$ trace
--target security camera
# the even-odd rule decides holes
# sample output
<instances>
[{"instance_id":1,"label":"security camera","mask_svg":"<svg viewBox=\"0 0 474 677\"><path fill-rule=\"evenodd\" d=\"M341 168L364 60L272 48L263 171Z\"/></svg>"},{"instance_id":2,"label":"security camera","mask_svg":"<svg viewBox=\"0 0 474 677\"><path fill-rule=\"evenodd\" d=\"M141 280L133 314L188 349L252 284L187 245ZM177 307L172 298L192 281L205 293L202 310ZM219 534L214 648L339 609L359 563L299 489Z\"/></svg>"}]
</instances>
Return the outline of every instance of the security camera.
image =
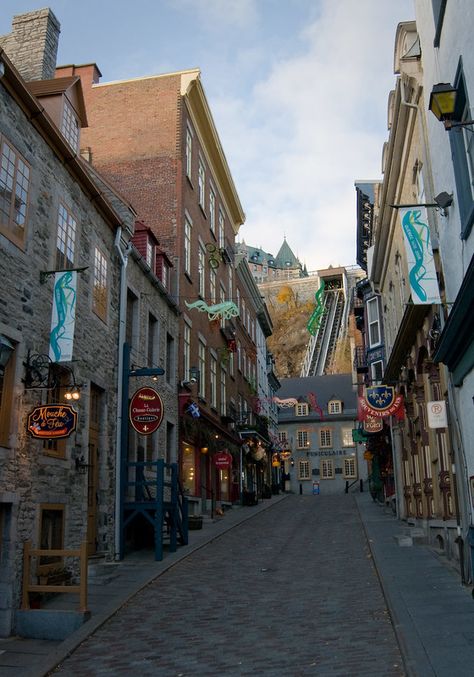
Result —
<instances>
[{"instance_id":1,"label":"security camera","mask_svg":"<svg viewBox=\"0 0 474 677\"><path fill-rule=\"evenodd\" d=\"M193 384L197 383L197 378L194 376L191 377L189 382Z\"/></svg>"}]
</instances>

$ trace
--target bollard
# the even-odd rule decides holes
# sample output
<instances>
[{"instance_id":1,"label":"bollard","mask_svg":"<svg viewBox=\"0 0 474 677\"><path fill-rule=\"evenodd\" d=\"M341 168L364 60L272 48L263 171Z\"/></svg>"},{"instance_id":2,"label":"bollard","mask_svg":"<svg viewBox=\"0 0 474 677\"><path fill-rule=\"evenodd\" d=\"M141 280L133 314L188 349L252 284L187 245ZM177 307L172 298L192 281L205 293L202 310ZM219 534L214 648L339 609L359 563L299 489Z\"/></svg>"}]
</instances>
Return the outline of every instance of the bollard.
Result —
<instances>
[{"instance_id":1,"label":"bollard","mask_svg":"<svg viewBox=\"0 0 474 677\"><path fill-rule=\"evenodd\" d=\"M302 483L300 483L299 488L299 494L302 495L303 493L303 488Z\"/></svg>"},{"instance_id":2,"label":"bollard","mask_svg":"<svg viewBox=\"0 0 474 677\"><path fill-rule=\"evenodd\" d=\"M346 479L345 488L345 493L348 494L349 484L349 483Z\"/></svg>"},{"instance_id":3,"label":"bollard","mask_svg":"<svg viewBox=\"0 0 474 677\"><path fill-rule=\"evenodd\" d=\"M364 480L360 479L360 491L362 494L363 490L363 481Z\"/></svg>"}]
</instances>

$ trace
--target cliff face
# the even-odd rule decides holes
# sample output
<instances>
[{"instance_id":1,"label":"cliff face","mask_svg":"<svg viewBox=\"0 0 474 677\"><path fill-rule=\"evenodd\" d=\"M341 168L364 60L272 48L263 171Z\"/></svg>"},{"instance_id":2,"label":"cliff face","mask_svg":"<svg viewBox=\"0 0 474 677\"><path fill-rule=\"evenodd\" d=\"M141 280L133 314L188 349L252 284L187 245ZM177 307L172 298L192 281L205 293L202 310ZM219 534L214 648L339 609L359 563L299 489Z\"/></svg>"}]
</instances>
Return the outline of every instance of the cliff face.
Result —
<instances>
[{"instance_id":1,"label":"cliff face","mask_svg":"<svg viewBox=\"0 0 474 677\"><path fill-rule=\"evenodd\" d=\"M300 301L297 295L289 284L281 287L279 293L274 296L267 295L267 304L273 324L273 334L268 340L269 349L273 353L276 364L276 372L279 378L299 377L308 342L311 337L306 326L314 306L311 301Z\"/></svg>"}]
</instances>

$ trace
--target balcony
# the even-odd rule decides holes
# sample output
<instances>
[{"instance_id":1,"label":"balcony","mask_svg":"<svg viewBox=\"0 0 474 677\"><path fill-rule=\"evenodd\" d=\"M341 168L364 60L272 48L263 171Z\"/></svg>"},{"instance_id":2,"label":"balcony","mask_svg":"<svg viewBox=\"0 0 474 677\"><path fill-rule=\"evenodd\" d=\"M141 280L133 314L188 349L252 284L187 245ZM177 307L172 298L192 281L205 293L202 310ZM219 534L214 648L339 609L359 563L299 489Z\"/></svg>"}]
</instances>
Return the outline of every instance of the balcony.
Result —
<instances>
[{"instance_id":1,"label":"balcony","mask_svg":"<svg viewBox=\"0 0 474 677\"><path fill-rule=\"evenodd\" d=\"M354 353L354 360L353 362L354 368L358 374L368 373L368 368L366 352L363 347L356 347Z\"/></svg>"}]
</instances>

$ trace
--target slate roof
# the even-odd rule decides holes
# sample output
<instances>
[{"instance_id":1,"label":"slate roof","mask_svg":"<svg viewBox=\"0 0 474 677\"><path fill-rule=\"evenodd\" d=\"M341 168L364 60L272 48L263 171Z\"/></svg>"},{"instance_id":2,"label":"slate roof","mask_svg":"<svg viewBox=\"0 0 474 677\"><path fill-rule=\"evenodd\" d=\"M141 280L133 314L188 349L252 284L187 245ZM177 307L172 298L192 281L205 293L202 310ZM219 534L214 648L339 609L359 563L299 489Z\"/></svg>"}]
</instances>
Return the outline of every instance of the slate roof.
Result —
<instances>
[{"instance_id":1,"label":"slate roof","mask_svg":"<svg viewBox=\"0 0 474 677\"><path fill-rule=\"evenodd\" d=\"M301 402L308 402L308 393L315 393L319 407L320 406L326 418L328 407L328 402L332 400L341 400L343 404L343 418L355 418L357 413L357 393L352 384L352 374L332 374L328 375L280 379L281 386L277 394L279 399L295 398ZM278 408L279 423L295 417L294 407L289 408ZM319 420L319 414L314 412ZM332 414L330 418L336 418Z\"/></svg>"}]
</instances>

